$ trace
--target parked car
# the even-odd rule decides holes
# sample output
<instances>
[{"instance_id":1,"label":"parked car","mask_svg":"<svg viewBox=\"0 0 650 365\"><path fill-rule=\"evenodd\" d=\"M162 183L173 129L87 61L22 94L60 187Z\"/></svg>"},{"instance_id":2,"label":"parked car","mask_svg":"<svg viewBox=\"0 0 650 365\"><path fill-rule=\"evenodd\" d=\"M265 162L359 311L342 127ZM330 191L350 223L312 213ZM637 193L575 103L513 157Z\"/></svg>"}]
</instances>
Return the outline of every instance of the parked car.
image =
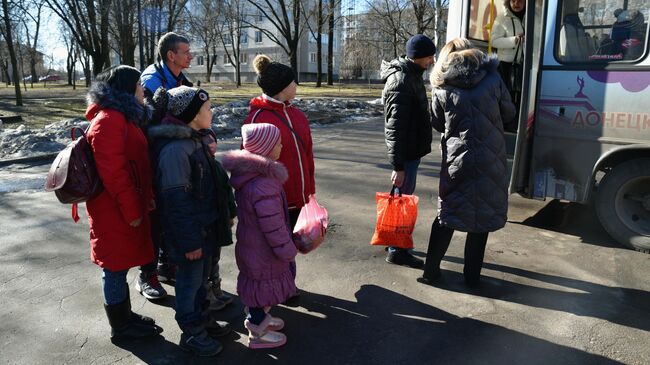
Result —
<instances>
[{"instance_id":1,"label":"parked car","mask_svg":"<svg viewBox=\"0 0 650 365\"><path fill-rule=\"evenodd\" d=\"M44 75L46 76L39 77L39 81L57 81L61 80L61 77L57 75Z\"/></svg>"}]
</instances>

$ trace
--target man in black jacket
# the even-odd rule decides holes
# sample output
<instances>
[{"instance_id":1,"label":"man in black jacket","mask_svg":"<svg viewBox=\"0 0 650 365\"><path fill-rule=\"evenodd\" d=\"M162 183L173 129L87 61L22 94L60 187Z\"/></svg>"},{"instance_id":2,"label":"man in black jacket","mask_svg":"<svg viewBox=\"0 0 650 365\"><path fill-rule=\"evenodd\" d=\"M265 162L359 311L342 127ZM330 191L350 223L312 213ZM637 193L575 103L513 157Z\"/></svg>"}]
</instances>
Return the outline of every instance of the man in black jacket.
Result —
<instances>
[{"instance_id":1,"label":"man in black jacket","mask_svg":"<svg viewBox=\"0 0 650 365\"><path fill-rule=\"evenodd\" d=\"M431 152L432 132L430 121L429 105L423 79L423 74L435 61L436 48L433 42L426 36L419 34L410 38L406 45L406 55L392 61L382 63L381 72L381 77L385 84L383 94L385 121L385 137L388 150L389 161L393 167L391 178L392 184L400 189L401 193L410 195L414 193L418 168L421 158ZM386 261L393 264L419 268L423 267L423 261L415 257L407 250L394 247L389 247Z\"/></svg>"}]
</instances>

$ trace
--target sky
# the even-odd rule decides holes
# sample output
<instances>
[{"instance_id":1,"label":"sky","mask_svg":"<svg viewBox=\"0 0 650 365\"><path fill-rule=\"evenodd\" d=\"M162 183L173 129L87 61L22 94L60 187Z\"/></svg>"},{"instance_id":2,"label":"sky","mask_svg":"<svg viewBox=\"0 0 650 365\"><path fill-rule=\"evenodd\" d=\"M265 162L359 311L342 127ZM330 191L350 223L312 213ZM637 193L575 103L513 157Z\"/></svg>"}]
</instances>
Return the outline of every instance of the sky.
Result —
<instances>
[{"instance_id":1,"label":"sky","mask_svg":"<svg viewBox=\"0 0 650 365\"><path fill-rule=\"evenodd\" d=\"M52 69L65 70L66 64L67 50L61 38L60 27L60 18L48 8L44 7L43 12L43 16L46 20L42 26L38 50L49 56L53 57L54 61L52 65ZM351 12L363 11L366 7L366 0L342 0L342 12L347 15Z\"/></svg>"}]
</instances>

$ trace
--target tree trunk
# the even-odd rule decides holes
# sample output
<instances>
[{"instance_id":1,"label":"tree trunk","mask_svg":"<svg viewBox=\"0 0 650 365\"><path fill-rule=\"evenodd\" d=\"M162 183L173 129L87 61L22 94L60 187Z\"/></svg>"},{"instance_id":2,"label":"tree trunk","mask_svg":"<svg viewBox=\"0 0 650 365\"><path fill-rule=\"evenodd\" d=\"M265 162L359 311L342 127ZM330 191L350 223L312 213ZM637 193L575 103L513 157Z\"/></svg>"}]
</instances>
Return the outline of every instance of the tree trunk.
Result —
<instances>
[{"instance_id":1,"label":"tree trunk","mask_svg":"<svg viewBox=\"0 0 650 365\"><path fill-rule=\"evenodd\" d=\"M19 78L18 67L16 55L14 47L12 31L12 27L10 17L8 4L8 0L2 0L2 5L4 16L4 24L6 32L5 37L6 44L9 52L12 67L12 71L15 89L16 102L16 106L22 106L22 96L19 81L18 83Z\"/></svg>"},{"instance_id":2,"label":"tree trunk","mask_svg":"<svg viewBox=\"0 0 650 365\"><path fill-rule=\"evenodd\" d=\"M237 63L236 68L236 74L235 76L236 80L236 85L237 87L241 87L242 83L241 82L241 68L240 63Z\"/></svg>"},{"instance_id":3,"label":"tree trunk","mask_svg":"<svg viewBox=\"0 0 650 365\"><path fill-rule=\"evenodd\" d=\"M38 81L38 77L36 71L36 62L35 57L33 54L30 60L31 85L31 88L33 88L34 82L36 82Z\"/></svg>"},{"instance_id":4,"label":"tree trunk","mask_svg":"<svg viewBox=\"0 0 650 365\"><path fill-rule=\"evenodd\" d=\"M322 81L322 39L323 17L323 12L322 10L323 0L318 0L317 28L317 37L316 35L317 51L316 60L317 64L316 87L321 87Z\"/></svg>"},{"instance_id":5,"label":"tree trunk","mask_svg":"<svg viewBox=\"0 0 650 365\"><path fill-rule=\"evenodd\" d=\"M212 64L211 60L212 61L209 51L210 50L207 47L203 50L205 50L206 58L206 82L210 84L211 78Z\"/></svg>"},{"instance_id":6,"label":"tree trunk","mask_svg":"<svg viewBox=\"0 0 650 365\"><path fill-rule=\"evenodd\" d=\"M327 70L327 85L333 85L333 56L334 44L335 10L335 0L329 0L329 13L328 42L328 50L327 63L328 61Z\"/></svg>"}]
</instances>

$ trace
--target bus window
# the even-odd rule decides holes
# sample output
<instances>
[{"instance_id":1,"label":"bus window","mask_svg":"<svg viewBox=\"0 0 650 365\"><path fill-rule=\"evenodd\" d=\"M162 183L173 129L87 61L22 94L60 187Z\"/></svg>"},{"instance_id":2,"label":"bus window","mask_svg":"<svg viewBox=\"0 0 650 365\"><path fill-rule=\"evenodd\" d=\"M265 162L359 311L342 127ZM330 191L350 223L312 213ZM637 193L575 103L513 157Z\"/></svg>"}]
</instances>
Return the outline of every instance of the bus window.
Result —
<instances>
[{"instance_id":1,"label":"bus window","mask_svg":"<svg viewBox=\"0 0 650 365\"><path fill-rule=\"evenodd\" d=\"M495 7L491 6L491 0L470 0L469 17L469 23L468 21L469 28L467 34L469 39L488 42L489 38L489 29L485 27L490 24L490 9L493 8L493 19L496 19L497 13L497 9L501 10L498 5L503 3L503 0L494 0Z\"/></svg>"},{"instance_id":2,"label":"bus window","mask_svg":"<svg viewBox=\"0 0 650 365\"><path fill-rule=\"evenodd\" d=\"M648 18L650 14L650 5L647 0L561 0L559 9L558 26L558 35L556 45L556 55L559 61L565 63L605 63L621 61L637 61L642 57L647 44L648 28Z\"/></svg>"}]
</instances>

